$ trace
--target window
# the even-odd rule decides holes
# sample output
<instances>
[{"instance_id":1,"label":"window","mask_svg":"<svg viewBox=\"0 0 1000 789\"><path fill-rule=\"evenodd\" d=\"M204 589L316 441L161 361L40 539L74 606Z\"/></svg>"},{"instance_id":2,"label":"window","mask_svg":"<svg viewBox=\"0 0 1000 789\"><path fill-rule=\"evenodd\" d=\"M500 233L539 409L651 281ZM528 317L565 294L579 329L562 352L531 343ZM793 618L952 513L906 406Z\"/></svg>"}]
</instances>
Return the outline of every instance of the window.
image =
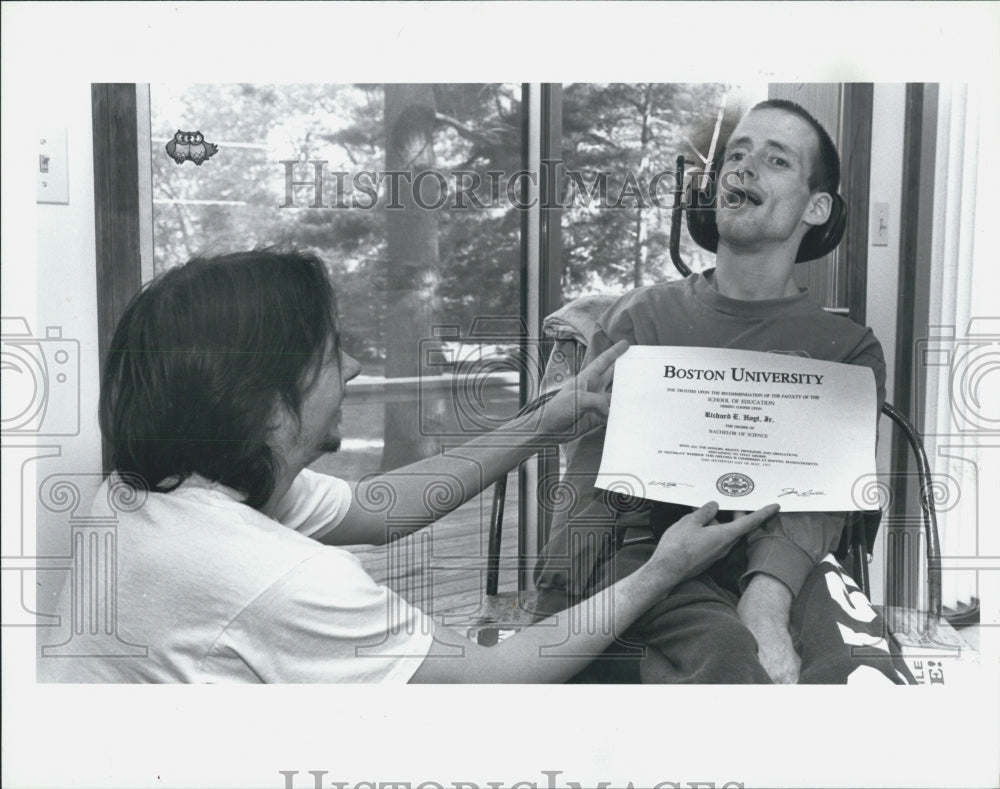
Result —
<instances>
[{"instance_id":1,"label":"window","mask_svg":"<svg viewBox=\"0 0 1000 789\"><path fill-rule=\"evenodd\" d=\"M411 85L168 85L150 87L154 274L194 256L274 244L290 244L315 250L327 264L338 295L344 349L363 363L363 375L350 387L345 407L345 440L340 455L317 462L320 468L353 481L378 470L399 467L462 440L516 411L518 404L517 354L521 336L520 212L506 199L521 160L521 86L494 84ZM457 413L448 396L454 374L471 369L485 371L484 400L467 404L472 413ZM428 382L418 394L417 377Z\"/></svg>"},{"instance_id":2,"label":"window","mask_svg":"<svg viewBox=\"0 0 1000 789\"><path fill-rule=\"evenodd\" d=\"M339 295L344 348L362 362L365 374L347 389L344 450L316 466L350 480L403 465L509 418L534 390L538 378L532 349L544 315L581 294L614 293L676 276L668 255L673 163L681 153L695 170L709 157L717 125L722 139L748 107L770 95L792 97L817 110L800 85L602 84L154 85L136 108L134 86L95 85L95 160L112 176L97 200L102 349L139 280L133 262L140 251L147 277L198 254L285 243L311 248L325 259ZM849 221L851 279L838 258L826 294L810 280L811 295L830 308L864 304L864 220ZM117 118L139 116L139 140L152 140L140 157L153 179L140 178L138 233L121 217L135 217L129 183L137 176L116 159L116 150L136 144ZM827 125L870 112L863 86L804 86L823 94ZM840 139L845 165L858 191L868 180L864 138ZM520 546L529 553L544 530L531 524L531 496L520 496ZM711 256L692 244L684 229L680 254L695 271L711 265ZM454 388L454 381L471 372L476 385ZM546 171L546 160L559 162L554 180ZM529 564L522 560L518 574L524 584ZM855 199L858 218L868 207ZM538 470L551 473L551 457Z\"/></svg>"},{"instance_id":3,"label":"window","mask_svg":"<svg viewBox=\"0 0 1000 789\"><path fill-rule=\"evenodd\" d=\"M563 86L561 151L567 172L564 182L565 205L562 220L563 263L560 285L564 302L592 292L619 294L633 288L679 277L668 253L676 158L684 155L686 173L703 169L711 153L718 120L723 140L743 114L755 103L767 98L767 85L682 84L676 83L576 83ZM713 266L714 256L694 244L682 226L681 257L693 271Z\"/></svg>"}]
</instances>

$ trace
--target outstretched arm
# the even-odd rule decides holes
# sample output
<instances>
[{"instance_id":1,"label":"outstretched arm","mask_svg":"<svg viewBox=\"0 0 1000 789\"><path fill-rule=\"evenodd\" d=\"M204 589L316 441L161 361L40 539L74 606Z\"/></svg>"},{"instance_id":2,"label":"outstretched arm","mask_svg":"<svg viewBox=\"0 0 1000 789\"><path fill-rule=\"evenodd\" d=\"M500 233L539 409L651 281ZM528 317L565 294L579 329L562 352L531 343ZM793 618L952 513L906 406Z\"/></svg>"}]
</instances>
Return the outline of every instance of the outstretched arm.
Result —
<instances>
[{"instance_id":1,"label":"outstretched arm","mask_svg":"<svg viewBox=\"0 0 1000 789\"><path fill-rule=\"evenodd\" d=\"M837 548L846 520L843 512L786 513L774 519L748 538L748 569L740 584L745 587L738 606L739 618L753 633L758 643L760 661L773 680L779 683L794 683L798 681L800 660L794 648L788 628L792 601L798 594L807 575L823 557ZM874 377L877 403L876 426L885 398L885 368L882 348L869 329L861 339L849 363L871 367Z\"/></svg>"},{"instance_id":2,"label":"outstretched arm","mask_svg":"<svg viewBox=\"0 0 1000 789\"><path fill-rule=\"evenodd\" d=\"M798 680L800 659L794 647L789 630L791 604L812 568L827 554L837 548L844 523L844 513L781 513L748 538L748 568L740 584L745 587L737 608L740 619L756 637L760 662L775 683L794 684Z\"/></svg>"},{"instance_id":3,"label":"outstretched arm","mask_svg":"<svg viewBox=\"0 0 1000 789\"><path fill-rule=\"evenodd\" d=\"M621 341L601 354L536 413L517 418L494 430L444 454L425 459L399 469L362 480L355 488L352 504L343 521L321 539L329 544L384 544L386 540L386 509L375 505L391 497L394 522L404 521L412 531L428 525L467 501L544 446L565 442L592 429L606 420L609 401L607 390L611 380L614 361L627 349L627 343ZM432 485L436 495L426 495Z\"/></svg>"},{"instance_id":4,"label":"outstretched arm","mask_svg":"<svg viewBox=\"0 0 1000 789\"><path fill-rule=\"evenodd\" d=\"M600 654L644 612L682 580L701 571L723 556L735 541L778 511L778 505L769 506L726 524L712 522L719 506L713 502L686 516L666 531L651 559L634 573L570 609L522 630L494 647L481 647L450 631L439 631L429 654L410 681L417 683L466 682L471 683L531 682L548 683L566 681ZM456 656L456 645L462 648Z\"/></svg>"},{"instance_id":5,"label":"outstretched arm","mask_svg":"<svg viewBox=\"0 0 1000 789\"><path fill-rule=\"evenodd\" d=\"M790 609L793 598L791 590L780 581L772 576L760 574L754 577L741 597L737 608L739 618L755 637L758 647L758 659L772 681L778 684L796 684L800 674L801 659L794 647L789 629Z\"/></svg>"}]
</instances>

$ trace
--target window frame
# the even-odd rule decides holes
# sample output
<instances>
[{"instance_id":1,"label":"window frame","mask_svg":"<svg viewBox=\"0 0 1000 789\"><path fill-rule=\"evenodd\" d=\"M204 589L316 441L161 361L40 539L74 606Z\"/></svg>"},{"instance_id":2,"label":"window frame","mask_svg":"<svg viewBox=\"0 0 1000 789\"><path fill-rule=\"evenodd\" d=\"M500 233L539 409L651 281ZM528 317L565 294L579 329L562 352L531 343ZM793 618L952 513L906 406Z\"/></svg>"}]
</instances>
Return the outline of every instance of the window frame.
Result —
<instances>
[{"instance_id":1,"label":"window frame","mask_svg":"<svg viewBox=\"0 0 1000 789\"><path fill-rule=\"evenodd\" d=\"M102 369L114 329L132 297L153 274L153 252L149 85L132 83L94 83L92 87L95 189L95 209L100 361ZM532 206L521 217L520 316L529 331L522 341L522 358L537 374L528 377L522 368L519 396L522 405L535 397L547 355L541 332L543 318L561 306L562 255L561 214L556 197L559 187L542 161L561 159L562 83L522 83L522 114L521 141L523 170L539 174L536 184L522 177L521 203ZM854 321L864 324L867 273L868 213L873 85L865 83L841 85L841 145L843 189L850 209L844 251L836 262L836 278L846 277L846 306L833 307L833 311L846 312ZM530 588L530 563L544 545L549 524L539 512L535 496L519 495L519 589ZM558 471L558 456L546 450L532 463L523 463L518 473L519 490L533 490L539 478ZM110 467L109 446L103 444L103 462L106 473Z\"/></svg>"}]
</instances>

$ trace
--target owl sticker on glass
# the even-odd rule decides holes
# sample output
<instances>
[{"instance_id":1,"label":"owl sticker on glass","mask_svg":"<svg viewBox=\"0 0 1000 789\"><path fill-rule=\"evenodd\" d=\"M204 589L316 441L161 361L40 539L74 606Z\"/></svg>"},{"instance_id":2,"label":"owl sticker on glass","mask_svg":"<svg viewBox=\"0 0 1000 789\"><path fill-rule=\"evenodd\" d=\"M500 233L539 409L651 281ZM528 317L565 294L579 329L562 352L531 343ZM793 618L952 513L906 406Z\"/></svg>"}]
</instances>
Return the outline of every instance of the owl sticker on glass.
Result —
<instances>
[{"instance_id":1,"label":"owl sticker on glass","mask_svg":"<svg viewBox=\"0 0 1000 789\"><path fill-rule=\"evenodd\" d=\"M198 166L219 151L218 145L205 141L204 137L200 131L189 132L177 130L173 138L166 145L166 152L179 166L186 161L192 161Z\"/></svg>"}]
</instances>

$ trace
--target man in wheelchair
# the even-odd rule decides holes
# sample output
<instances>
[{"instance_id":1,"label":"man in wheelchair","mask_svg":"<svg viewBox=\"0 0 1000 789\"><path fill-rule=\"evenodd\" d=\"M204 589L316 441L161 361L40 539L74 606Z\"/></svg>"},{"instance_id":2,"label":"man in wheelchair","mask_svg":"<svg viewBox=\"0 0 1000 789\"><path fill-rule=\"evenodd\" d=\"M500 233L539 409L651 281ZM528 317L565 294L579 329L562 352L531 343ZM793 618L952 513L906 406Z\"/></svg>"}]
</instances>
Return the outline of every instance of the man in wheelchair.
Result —
<instances>
[{"instance_id":1,"label":"man in wheelchair","mask_svg":"<svg viewBox=\"0 0 1000 789\"><path fill-rule=\"evenodd\" d=\"M756 105L735 128L704 191L688 207L688 222L694 240L718 253L715 270L638 289L623 296L597 321L584 364L624 338L631 344L717 347L791 354L870 367L875 377L879 410L884 402L886 373L882 348L870 329L822 310L793 281L794 264L826 255L841 238L847 211L839 192L840 156L826 131L806 110L790 101L773 100ZM849 513L779 513L740 542L708 571L683 583L621 636L615 646L578 676L579 681L625 681L697 683L834 683L870 679L900 683L912 679L886 639L883 621L831 555L838 545ZM649 555L659 535L688 509L640 501L616 502L593 486L603 449L604 429L600 427L570 446L565 483L573 487L574 505L563 518L557 517L535 573L542 613L556 612L636 570Z\"/></svg>"}]
</instances>

